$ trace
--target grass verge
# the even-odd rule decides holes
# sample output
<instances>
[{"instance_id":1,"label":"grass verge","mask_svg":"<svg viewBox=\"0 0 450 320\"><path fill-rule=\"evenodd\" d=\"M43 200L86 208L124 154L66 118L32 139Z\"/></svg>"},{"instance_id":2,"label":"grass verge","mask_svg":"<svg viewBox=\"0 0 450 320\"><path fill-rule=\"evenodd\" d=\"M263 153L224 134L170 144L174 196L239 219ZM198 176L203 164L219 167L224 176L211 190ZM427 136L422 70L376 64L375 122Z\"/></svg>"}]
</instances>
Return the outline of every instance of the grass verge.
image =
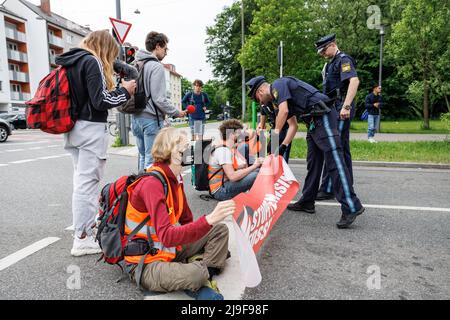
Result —
<instances>
[{"instance_id":1,"label":"grass verge","mask_svg":"<svg viewBox=\"0 0 450 320\"><path fill-rule=\"evenodd\" d=\"M381 121L381 133L409 134L447 134L447 129L444 122L439 120L430 120L430 129L423 129L422 125L423 125L422 121L416 120L418 121ZM366 121L352 121L351 128L351 132L356 133L366 133L368 125ZM305 125L299 123L299 131L306 132Z\"/></svg>"},{"instance_id":2,"label":"grass verge","mask_svg":"<svg viewBox=\"0 0 450 320\"><path fill-rule=\"evenodd\" d=\"M450 141L416 142L380 142L376 144L372 144L366 141L351 141L351 149L353 161L372 161L395 162L437 163L440 164L450 164ZM298 158L305 159L307 150L306 139L295 139L291 153L291 158Z\"/></svg>"}]
</instances>

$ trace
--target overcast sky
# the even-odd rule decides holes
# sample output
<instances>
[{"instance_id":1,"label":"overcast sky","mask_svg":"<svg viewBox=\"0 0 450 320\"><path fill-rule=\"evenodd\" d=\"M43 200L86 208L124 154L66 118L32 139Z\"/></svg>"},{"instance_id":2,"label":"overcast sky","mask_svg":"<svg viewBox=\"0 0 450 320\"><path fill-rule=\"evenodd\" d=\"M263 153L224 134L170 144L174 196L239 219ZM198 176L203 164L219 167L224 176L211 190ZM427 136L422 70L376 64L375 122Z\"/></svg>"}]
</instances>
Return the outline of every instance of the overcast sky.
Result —
<instances>
[{"instance_id":1,"label":"overcast sky","mask_svg":"<svg viewBox=\"0 0 450 320\"><path fill-rule=\"evenodd\" d=\"M139 47L144 48L145 36L150 31L156 31L164 33L169 37L169 50L168 55L163 62L174 64L178 73L192 81L198 78L204 81L212 78L211 66L206 62L206 46L204 42L206 38L206 27L213 25L216 15L220 13L225 6L230 6L235 0L121 0L122 20L132 23L133 25L126 40ZM51 10L81 25L89 25L92 30L105 29L111 29L109 17L116 18L115 0L51 0ZM40 5L40 0L28 0L36 5ZM142 14L133 14L137 8Z\"/></svg>"}]
</instances>

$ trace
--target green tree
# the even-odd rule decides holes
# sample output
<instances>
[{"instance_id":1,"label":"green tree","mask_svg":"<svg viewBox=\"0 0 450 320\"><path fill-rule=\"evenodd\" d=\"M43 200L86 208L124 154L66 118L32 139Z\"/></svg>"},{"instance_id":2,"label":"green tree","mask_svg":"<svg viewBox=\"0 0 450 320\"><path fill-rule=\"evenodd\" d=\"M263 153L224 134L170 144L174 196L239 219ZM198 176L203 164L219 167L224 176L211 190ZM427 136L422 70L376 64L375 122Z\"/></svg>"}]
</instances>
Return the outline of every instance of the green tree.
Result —
<instances>
[{"instance_id":1,"label":"green tree","mask_svg":"<svg viewBox=\"0 0 450 320\"><path fill-rule=\"evenodd\" d=\"M341 50L352 56L356 60L358 73L361 83L357 98L360 111L364 111L364 99L370 90L371 81L378 81L380 36L378 29L370 25L371 19L370 9L372 4L372 0L362 0L357 2L346 0L257 0L258 9L254 14L254 19L250 29L251 33L244 49L239 58L246 68L256 74L264 74L271 80L279 76L279 67L277 63L277 48L280 41L284 42L285 49L284 56L284 74L295 76L319 88L323 87L321 73L325 60L316 54L314 44L321 36L336 32L338 45ZM394 61L386 59L384 63L384 78L383 85L386 96L384 109L389 115L400 113L397 105L403 105L405 100L405 92L407 87L395 79L396 71ZM389 0L382 0L377 2L381 16L378 23L386 26L386 38L390 35L390 22L393 18L390 13Z\"/></svg>"},{"instance_id":2,"label":"green tree","mask_svg":"<svg viewBox=\"0 0 450 320\"><path fill-rule=\"evenodd\" d=\"M239 57L239 61L252 73L265 75L269 80L273 80L279 77L279 67L277 59L277 51L280 41L283 41L284 49L284 74L296 76L310 82L313 80L320 82L320 72L321 64L315 58L314 41L317 35L311 30L314 20L314 10L306 5L306 1L298 0L257 0L258 10L254 14L254 19L250 27L251 35L245 45L244 49Z\"/></svg>"},{"instance_id":3,"label":"green tree","mask_svg":"<svg viewBox=\"0 0 450 320\"><path fill-rule=\"evenodd\" d=\"M216 116L223 112L222 105L226 104L227 98L227 92L225 87L220 81L216 80L210 80L204 84L203 91L207 94L209 98L211 103L209 108L212 112L212 114Z\"/></svg>"},{"instance_id":4,"label":"green tree","mask_svg":"<svg viewBox=\"0 0 450 320\"><path fill-rule=\"evenodd\" d=\"M389 53L397 63L399 72L406 81L410 83L408 93L416 95L410 99L417 102L418 96L422 101L422 114L424 122L424 128L429 128L430 115L433 105L432 101L441 98L445 100L448 109L448 98L449 80L442 75L449 75L450 39L450 29L448 25L448 18L450 14L450 6L449 1L427 0L393 0L392 5L392 10L402 7L400 20L393 25L391 38L386 45Z\"/></svg>"},{"instance_id":5,"label":"green tree","mask_svg":"<svg viewBox=\"0 0 450 320\"><path fill-rule=\"evenodd\" d=\"M207 57L208 61L213 67L213 75L223 81L225 91L223 92L226 96L226 101L230 101L232 107L232 113L236 118L241 112L241 87L242 83L241 76L241 65L238 60L237 57L241 49L241 2L239 0L229 7L225 7L223 11L217 15L214 25L207 28ZM249 34L249 27L253 19L253 12L257 9L255 0L244 0L244 20L245 24L244 31L245 36ZM246 74L247 79L254 75L251 73Z\"/></svg>"},{"instance_id":6,"label":"green tree","mask_svg":"<svg viewBox=\"0 0 450 320\"><path fill-rule=\"evenodd\" d=\"M182 99L186 93L190 91L192 91L192 82L187 79L183 77L181 79L181 83Z\"/></svg>"}]
</instances>

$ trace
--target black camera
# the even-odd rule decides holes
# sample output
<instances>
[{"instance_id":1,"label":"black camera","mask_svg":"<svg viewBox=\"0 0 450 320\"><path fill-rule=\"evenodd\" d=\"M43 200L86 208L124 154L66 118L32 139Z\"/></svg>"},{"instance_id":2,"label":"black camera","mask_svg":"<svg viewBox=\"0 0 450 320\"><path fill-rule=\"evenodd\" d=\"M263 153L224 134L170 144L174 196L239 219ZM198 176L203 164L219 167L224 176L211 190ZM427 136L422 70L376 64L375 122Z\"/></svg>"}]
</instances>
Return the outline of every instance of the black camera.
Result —
<instances>
[{"instance_id":1,"label":"black camera","mask_svg":"<svg viewBox=\"0 0 450 320\"><path fill-rule=\"evenodd\" d=\"M120 60L116 60L113 65L114 72L127 81L133 80L137 79L139 75L137 69L134 67Z\"/></svg>"}]
</instances>

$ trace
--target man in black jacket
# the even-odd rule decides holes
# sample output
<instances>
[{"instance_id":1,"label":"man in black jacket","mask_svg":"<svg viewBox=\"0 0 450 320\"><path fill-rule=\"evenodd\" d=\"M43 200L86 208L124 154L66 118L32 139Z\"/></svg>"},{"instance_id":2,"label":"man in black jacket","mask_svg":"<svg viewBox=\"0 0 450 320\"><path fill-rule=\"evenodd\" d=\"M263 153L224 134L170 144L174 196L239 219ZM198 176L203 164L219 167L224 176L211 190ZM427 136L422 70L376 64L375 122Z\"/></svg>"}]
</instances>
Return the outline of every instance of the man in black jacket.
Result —
<instances>
[{"instance_id":1,"label":"man in black jacket","mask_svg":"<svg viewBox=\"0 0 450 320\"><path fill-rule=\"evenodd\" d=\"M372 93L366 96L365 101L365 105L368 112L368 141L371 143L378 143L374 138L375 134L379 128L380 116L380 110L382 105L381 92L381 86L375 83L372 83Z\"/></svg>"}]
</instances>

